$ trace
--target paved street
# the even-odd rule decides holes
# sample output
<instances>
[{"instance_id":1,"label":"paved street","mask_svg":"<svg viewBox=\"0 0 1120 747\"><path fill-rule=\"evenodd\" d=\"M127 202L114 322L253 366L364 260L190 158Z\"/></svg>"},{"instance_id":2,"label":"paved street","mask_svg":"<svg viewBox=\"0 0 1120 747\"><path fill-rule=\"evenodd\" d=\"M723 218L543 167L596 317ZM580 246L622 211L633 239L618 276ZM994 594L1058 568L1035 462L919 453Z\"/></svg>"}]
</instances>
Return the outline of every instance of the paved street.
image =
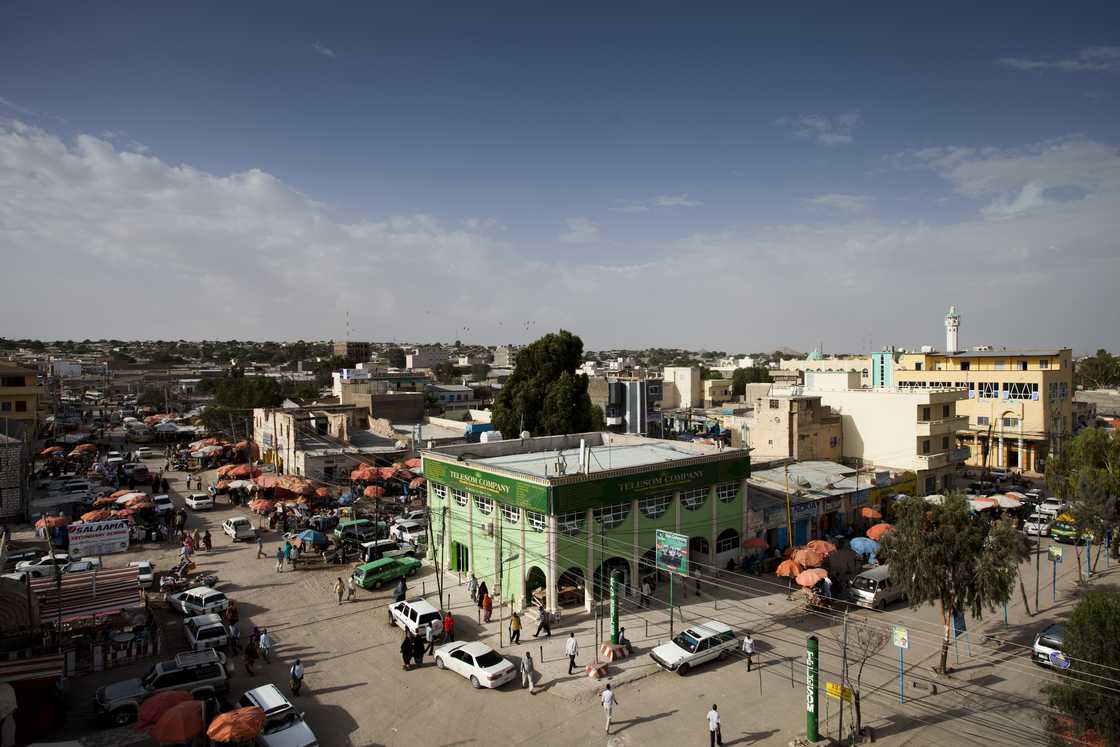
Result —
<instances>
[{"instance_id":1,"label":"paved street","mask_svg":"<svg viewBox=\"0 0 1120 747\"><path fill-rule=\"evenodd\" d=\"M214 511L191 514L191 526L208 527L216 540L213 552L197 554L199 569L218 572L223 590L240 604L242 625L267 626L275 641L275 659L248 678L237 662L231 696L269 681L284 686L288 666L297 655L307 667L305 695L299 701L323 745L519 743L573 744L706 743L704 715L713 701L721 706L725 744L783 745L804 729L804 644L808 634L820 636L822 732L836 735L836 701L824 699L824 681L839 681L841 614L804 611L797 595L789 602L779 579L723 575L705 587L701 597L677 594L686 622L713 616L739 630L754 630L761 668L749 674L741 657L706 665L685 678L659 671L646 654L655 644L668 638L668 619L660 599L645 611L626 601L622 622L638 651L610 669L619 700L611 736L606 737L598 695L602 685L580 675L568 676L562 641L574 629L581 646L580 663L588 663L595 647L595 620L583 614L567 614L549 641L531 638L535 623L526 618L523 645L501 648L508 655L532 651L540 677L535 696L510 684L497 691L473 690L466 680L436 668L429 657L421 670L402 671L398 650L400 632L387 624L386 607L392 591L358 591L358 600L338 605L330 587L345 569L336 566L275 573L276 533L265 532L266 559L256 559L256 545L234 544L220 532L221 521L236 513L223 499ZM1066 608L1077 570L1069 546L1059 574L1059 604L1050 605L1050 563L1042 560L1042 614L1026 616L1018 593L1009 607L1006 629L1001 609L981 623L969 619L970 643L962 640L949 651L954 677L939 682L936 696L929 691L940 632L936 610L898 608L867 616L907 626L911 646L906 656L906 705L898 704L898 651L890 644L867 663L863 675L863 721L874 728L878 743L893 745L943 744L951 733L955 744L1022 744L1038 731L1038 686L1051 675L1028 661L1034 633ZM145 744L143 738L130 730L100 731L81 718L95 687L145 669L145 663L78 679L68 684L74 713L60 736L85 737L88 744ZM460 639L480 638L498 647L498 610L489 625L479 626L476 609L454 575L445 577ZM110 568L144 556L167 568L177 551L168 543L105 559ZM410 596L424 592L434 601L434 569L426 568L413 581ZM1027 563L1022 574L1033 609L1035 569ZM181 639L175 620L167 635L169 653ZM1093 580L1093 588L1113 581L1116 565ZM181 475L171 475L176 501L184 488ZM982 632L998 640L982 642Z\"/></svg>"}]
</instances>

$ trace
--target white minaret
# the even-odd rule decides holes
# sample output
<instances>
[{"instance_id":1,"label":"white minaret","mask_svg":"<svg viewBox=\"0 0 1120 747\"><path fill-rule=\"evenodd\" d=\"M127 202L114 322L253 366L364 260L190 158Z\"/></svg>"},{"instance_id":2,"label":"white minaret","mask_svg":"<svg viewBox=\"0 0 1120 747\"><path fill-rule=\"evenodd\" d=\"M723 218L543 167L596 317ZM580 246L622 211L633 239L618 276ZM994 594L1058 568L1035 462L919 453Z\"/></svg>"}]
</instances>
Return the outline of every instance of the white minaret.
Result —
<instances>
[{"instance_id":1,"label":"white minaret","mask_svg":"<svg viewBox=\"0 0 1120 747\"><path fill-rule=\"evenodd\" d=\"M952 353L960 351L958 341L958 332L960 324L960 316L957 312L954 306L950 306L949 312L945 315L946 341L946 353Z\"/></svg>"}]
</instances>

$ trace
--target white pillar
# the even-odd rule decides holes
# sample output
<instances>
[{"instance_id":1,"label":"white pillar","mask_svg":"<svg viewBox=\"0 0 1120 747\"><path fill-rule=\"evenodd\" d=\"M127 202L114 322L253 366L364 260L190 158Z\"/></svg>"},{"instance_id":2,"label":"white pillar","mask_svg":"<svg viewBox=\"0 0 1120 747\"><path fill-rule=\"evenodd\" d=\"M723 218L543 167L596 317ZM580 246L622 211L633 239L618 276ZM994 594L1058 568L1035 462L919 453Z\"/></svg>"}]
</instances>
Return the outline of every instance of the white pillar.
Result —
<instances>
[{"instance_id":1,"label":"white pillar","mask_svg":"<svg viewBox=\"0 0 1120 747\"><path fill-rule=\"evenodd\" d=\"M555 614L559 613L558 596L558 584L559 580L557 552L557 518L555 514L549 514L547 530L548 556L547 601L548 612Z\"/></svg>"},{"instance_id":2,"label":"white pillar","mask_svg":"<svg viewBox=\"0 0 1120 747\"><path fill-rule=\"evenodd\" d=\"M639 525L640 515L638 507L639 502L636 498L631 501L630 513L633 518L633 530L632 534L633 556L633 575L630 581L633 588L640 588L641 580L641 558L643 553L643 549L639 544Z\"/></svg>"},{"instance_id":3,"label":"white pillar","mask_svg":"<svg viewBox=\"0 0 1120 747\"><path fill-rule=\"evenodd\" d=\"M716 493L716 485L712 484L709 488L708 495L708 501L711 505L710 512L710 547L709 558L711 563L715 564L716 552L716 540L718 533L717 510L717 505L718 499Z\"/></svg>"},{"instance_id":4,"label":"white pillar","mask_svg":"<svg viewBox=\"0 0 1120 747\"><path fill-rule=\"evenodd\" d=\"M589 613L592 612L594 597L593 587L595 582L594 573L594 547L593 543L594 533L594 521L591 509L587 509L585 513L585 524L587 531L586 566L585 573L585 611Z\"/></svg>"}]
</instances>

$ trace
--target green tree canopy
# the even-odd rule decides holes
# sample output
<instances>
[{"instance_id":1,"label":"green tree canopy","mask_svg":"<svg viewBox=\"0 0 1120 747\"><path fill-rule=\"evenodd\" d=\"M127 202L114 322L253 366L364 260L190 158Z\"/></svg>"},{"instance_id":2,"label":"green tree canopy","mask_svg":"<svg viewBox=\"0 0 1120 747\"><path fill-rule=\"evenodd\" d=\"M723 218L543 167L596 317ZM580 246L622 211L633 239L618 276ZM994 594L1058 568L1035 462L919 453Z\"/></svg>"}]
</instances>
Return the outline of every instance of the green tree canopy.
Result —
<instances>
[{"instance_id":1,"label":"green tree canopy","mask_svg":"<svg viewBox=\"0 0 1120 747\"><path fill-rule=\"evenodd\" d=\"M1029 556L1030 544L1026 537L1005 522L992 526L988 520L972 513L963 494L951 493L937 506L920 497L909 497L895 504L896 529L883 538L881 557L889 566L891 579L906 595L913 609L925 604L939 605L945 627L938 672L945 673L953 611L967 612L977 619L1010 600L1018 574L1019 564Z\"/></svg>"},{"instance_id":2,"label":"green tree canopy","mask_svg":"<svg viewBox=\"0 0 1120 747\"><path fill-rule=\"evenodd\" d=\"M1065 624L1063 651L1071 660L1071 667L1065 672L1067 676L1050 681L1042 687L1052 705L1072 718L1079 733L1091 728L1101 736L1106 744L1114 746L1120 744L1120 697L1113 683L1120 665L1120 593L1109 591L1088 593L1075 606Z\"/></svg>"},{"instance_id":3,"label":"green tree canopy","mask_svg":"<svg viewBox=\"0 0 1120 747\"><path fill-rule=\"evenodd\" d=\"M496 428L509 438L525 429L535 436L591 431L593 423L587 376L575 373L583 358L583 344L581 339L565 330L543 336L518 352L514 371L499 393L494 404L493 421Z\"/></svg>"},{"instance_id":4,"label":"green tree canopy","mask_svg":"<svg viewBox=\"0 0 1120 747\"><path fill-rule=\"evenodd\" d=\"M458 373L457 368L448 361L442 361L433 365L432 372L437 381L441 383L448 384L454 382Z\"/></svg>"},{"instance_id":5,"label":"green tree canopy","mask_svg":"<svg viewBox=\"0 0 1120 747\"><path fill-rule=\"evenodd\" d=\"M1095 355L1077 363L1075 369L1075 384L1090 390L1105 387L1116 387L1120 382L1120 359L1110 354L1107 350L1099 349Z\"/></svg>"},{"instance_id":6,"label":"green tree canopy","mask_svg":"<svg viewBox=\"0 0 1120 747\"><path fill-rule=\"evenodd\" d=\"M747 383L767 383L772 381L768 371L765 367L757 366L747 368L739 368L735 370L732 380L732 393L736 396L741 396L745 394L745 388Z\"/></svg>"},{"instance_id":7,"label":"green tree canopy","mask_svg":"<svg viewBox=\"0 0 1120 747\"><path fill-rule=\"evenodd\" d=\"M403 350L399 347L394 346L385 350L384 355L390 367L399 368L404 368L406 361L406 356Z\"/></svg>"}]
</instances>

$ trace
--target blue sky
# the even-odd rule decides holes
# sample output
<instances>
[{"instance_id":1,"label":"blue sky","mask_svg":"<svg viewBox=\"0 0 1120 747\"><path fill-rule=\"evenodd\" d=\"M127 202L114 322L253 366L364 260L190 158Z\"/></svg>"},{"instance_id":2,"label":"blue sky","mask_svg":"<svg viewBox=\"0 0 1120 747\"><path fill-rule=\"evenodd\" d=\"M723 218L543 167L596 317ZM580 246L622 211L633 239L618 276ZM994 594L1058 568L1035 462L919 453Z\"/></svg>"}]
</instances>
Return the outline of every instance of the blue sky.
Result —
<instances>
[{"instance_id":1,"label":"blue sky","mask_svg":"<svg viewBox=\"0 0 1120 747\"><path fill-rule=\"evenodd\" d=\"M22 198L0 212L0 240L87 269L108 284L123 264L171 273L186 302L206 305L194 318L67 318L7 309L8 335L214 337L216 325L244 337L338 337L345 307L362 334L376 339L445 339L466 324L481 342L505 342L511 327L572 328L593 347L655 344L745 350L824 343L832 350L939 342L943 307L955 302L965 313L964 342L1117 347L1115 210L1119 206L1120 8L1112 4L809 5L776 11L750 4L274 4L88 4L8 3L0 12L0 135L0 184ZM1007 294L1040 294L1059 285L1080 287L1085 299L1106 306L1089 322L1066 303L1012 309ZM298 311L279 311L244 281L249 273L310 302ZM96 298L88 272L72 277L75 299ZM33 208L49 202L70 217L61 221ZM81 176L65 167L74 158L84 164ZM999 257L976 257L990 245Z\"/></svg>"}]
</instances>

